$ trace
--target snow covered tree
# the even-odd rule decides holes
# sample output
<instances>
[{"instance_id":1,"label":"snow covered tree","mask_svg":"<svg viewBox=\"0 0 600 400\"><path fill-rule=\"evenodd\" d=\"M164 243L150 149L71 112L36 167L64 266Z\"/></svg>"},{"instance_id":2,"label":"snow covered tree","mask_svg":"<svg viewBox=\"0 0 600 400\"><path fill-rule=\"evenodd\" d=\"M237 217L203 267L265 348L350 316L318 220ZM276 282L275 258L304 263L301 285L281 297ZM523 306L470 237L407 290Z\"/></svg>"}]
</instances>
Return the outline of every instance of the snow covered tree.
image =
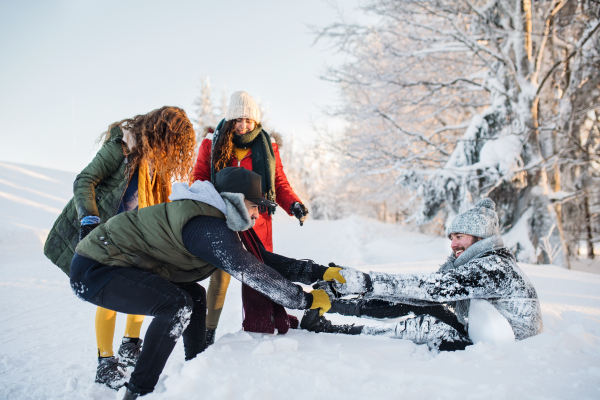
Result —
<instances>
[{"instance_id":1,"label":"snow covered tree","mask_svg":"<svg viewBox=\"0 0 600 400\"><path fill-rule=\"evenodd\" d=\"M224 86L221 96L221 101L218 114L216 115L220 115L218 119L219 121L225 118L228 107L228 104L229 98L225 87Z\"/></svg>"},{"instance_id":2,"label":"snow covered tree","mask_svg":"<svg viewBox=\"0 0 600 400\"><path fill-rule=\"evenodd\" d=\"M212 99L212 91L209 77L201 77L200 94L196 99L194 103L196 106L196 119L195 121L196 125L197 141L199 144L206 134L206 129L209 127L215 127L217 120L215 110Z\"/></svg>"},{"instance_id":3,"label":"snow covered tree","mask_svg":"<svg viewBox=\"0 0 600 400\"><path fill-rule=\"evenodd\" d=\"M347 62L326 71L325 78L338 83L345 103L333 112L350 122L346 134L332 145L352 163L354 172L372 175L376 173L417 193L420 203L414 217L419 223L429 221L443 211L449 218L471 207L477 198L488 196L496 201L505 239L520 261L550 263L568 267L569 247L581 238L564 230L565 208L581 224L585 219L584 207L574 207L569 202L589 202L592 177L597 176L599 156L597 129L583 129L587 113L598 108L600 98L598 68L600 64L598 33L599 4L595 1L557 0L371 0L362 8L374 18L365 24L342 21L317 31L318 37L332 40L336 49L347 55Z\"/></svg>"}]
</instances>

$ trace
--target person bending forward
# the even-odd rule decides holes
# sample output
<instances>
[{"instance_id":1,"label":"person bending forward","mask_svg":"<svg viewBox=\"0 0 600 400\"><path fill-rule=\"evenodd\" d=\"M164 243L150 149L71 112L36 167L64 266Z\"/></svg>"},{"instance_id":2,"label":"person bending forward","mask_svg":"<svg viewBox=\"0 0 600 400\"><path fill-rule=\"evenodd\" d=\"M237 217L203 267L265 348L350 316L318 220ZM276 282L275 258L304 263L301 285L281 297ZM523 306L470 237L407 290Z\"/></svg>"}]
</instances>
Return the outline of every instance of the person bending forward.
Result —
<instances>
[{"instance_id":1,"label":"person bending forward","mask_svg":"<svg viewBox=\"0 0 600 400\"><path fill-rule=\"evenodd\" d=\"M125 399L132 399L153 391L166 362L178 338L183 335L186 359L191 359L204 349L206 304L206 294L204 288L195 282L205 279L217 268L221 269L279 304L292 309L330 308L329 296L321 289L306 293L302 287L291 282L311 283L331 275L343 281L336 269L318 265L309 260L299 261L268 252L260 245L260 253L265 263L260 262L244 248L237 232L250 229L258 215L258 205L273 205L262 197L260 176L242 168L230 167L218 172L216 179L216 190L210 182L195 182L191 187L183 183L174 184L170 202L119 214L96 228L78 244L71 266L71 286L78 297L93 304L120 312L154 316L145 336L145 342L129 383Z\"/></svg>"}]
</instances>

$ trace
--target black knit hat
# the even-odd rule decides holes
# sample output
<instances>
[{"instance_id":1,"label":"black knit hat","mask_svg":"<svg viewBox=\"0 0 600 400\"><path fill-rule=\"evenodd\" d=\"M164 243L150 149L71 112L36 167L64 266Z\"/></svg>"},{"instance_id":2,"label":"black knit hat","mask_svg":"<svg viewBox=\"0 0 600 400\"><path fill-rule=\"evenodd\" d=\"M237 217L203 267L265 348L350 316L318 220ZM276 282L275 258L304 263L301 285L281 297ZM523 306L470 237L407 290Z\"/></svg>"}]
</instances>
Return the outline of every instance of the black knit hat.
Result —
<instances>
[{"instance_id":1,"label":"black knit hat","mask_svg":"<svg viewBox=\"0 0 600 400\"><path fill-rule=\"evenodd\" d=\"M241 167L227 167L217 173L215 177L215 187L218 192L242 193L246 199L261 206L272 207L276 207L277 204L266 199L262 196L261 185L261 176L254 172Z\"/></svg>"}]
</instances>

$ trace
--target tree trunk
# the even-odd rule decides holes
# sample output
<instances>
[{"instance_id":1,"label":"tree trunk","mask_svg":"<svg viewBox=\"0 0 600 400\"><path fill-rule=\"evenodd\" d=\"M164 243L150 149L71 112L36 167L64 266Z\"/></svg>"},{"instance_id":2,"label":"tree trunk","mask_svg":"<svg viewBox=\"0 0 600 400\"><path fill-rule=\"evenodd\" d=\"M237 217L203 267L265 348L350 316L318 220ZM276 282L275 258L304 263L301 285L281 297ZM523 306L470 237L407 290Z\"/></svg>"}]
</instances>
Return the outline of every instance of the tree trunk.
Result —
<instances>
[{"instance_id":1,"label":"tree trunk","mask_svg":"<svg viewBox=\"0 0 600 400\"><path fill-rule=\"evenodd\" d=\"M588 259L592 260L595 258L594 251L594 245L592 240L593 238L591 222L591 217L589 209L589 193L584 198L583 202L584 208L585 219L587 238L587 243Z\"/></svg>"}]
</instances>

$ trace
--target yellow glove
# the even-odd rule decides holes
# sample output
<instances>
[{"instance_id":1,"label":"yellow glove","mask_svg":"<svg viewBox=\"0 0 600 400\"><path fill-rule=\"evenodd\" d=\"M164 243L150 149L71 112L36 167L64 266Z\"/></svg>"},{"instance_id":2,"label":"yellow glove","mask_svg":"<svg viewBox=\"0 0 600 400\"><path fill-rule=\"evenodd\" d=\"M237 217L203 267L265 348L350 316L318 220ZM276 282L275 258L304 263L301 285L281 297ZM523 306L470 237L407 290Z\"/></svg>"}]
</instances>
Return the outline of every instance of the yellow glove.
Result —
<instances>
[{"instance_id":1,"label":"yellow glove","mask_svg":"<svg viewBox=\"0 0 600 400\"><path fill-rule=\"evenodd\" d=\"M345 278L338 272L342 270L342 268L336 267L328 267L323 276L323 280L328 281L333 281L334 279L338 281L338 282L342 284L346 283L346 282Z\"/></svg>"},{"instance_id":2,"label":"yellow glove","mask_svg":"<svg viewBox=\"0 0 600 400\"><path fill-rule=\"evenodd\" d=\"M314 290L310 292L313 296L313 301L310 309L319 309L319 315L321 316L331 308L330 300L328 294L323 290Z\"/></svg>"}]
</instances>

